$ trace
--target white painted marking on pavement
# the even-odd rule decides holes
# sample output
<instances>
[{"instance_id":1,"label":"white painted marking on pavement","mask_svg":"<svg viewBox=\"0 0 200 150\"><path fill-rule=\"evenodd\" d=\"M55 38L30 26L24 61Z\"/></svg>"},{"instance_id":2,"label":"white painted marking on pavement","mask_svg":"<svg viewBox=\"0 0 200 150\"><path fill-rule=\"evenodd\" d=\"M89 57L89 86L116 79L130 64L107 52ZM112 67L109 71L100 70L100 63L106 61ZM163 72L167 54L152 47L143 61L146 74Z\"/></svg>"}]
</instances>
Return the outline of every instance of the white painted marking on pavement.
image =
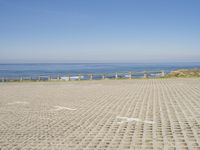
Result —
<instances>
[{"instance_id":1,"label":"white painted marking on pavement","mask_svg":"<svg viewBox=\"0 0 200 150\"><path fill-rule=\"evenodd\" d=\"M150 124L154 124L156 122L150 121L144 120L144 121L138 118L134 118L124 117L117 116L117 118L116 116L117 120L120 120L116 123L120 124L124 123L128 122L127 123L135 121L136 122L141 122Z\"/></svg>"},{"instance_id":2,"label":"white painted marking on pavement","mask_svg":"<svg viewBox=\"0 0 200 150\"><path fill-rule=\"evenodd\" d=\"M54 106L55 109L53 109L54 111L65 110L69 110L73 111L77 109L65 107L59 106Z\"/></svg>"},{"instance_id":3,"label":"white painted marking on pavement","mask_svg":"<svg viewBox=\"0 0 200 150\"><path fill-rule=\"evenodd\" d=\"M8 105L21 104L30 104L28 102L22 101L14 101L16 102L8 103L6 104Z\"/></svg>"}]
</instances>

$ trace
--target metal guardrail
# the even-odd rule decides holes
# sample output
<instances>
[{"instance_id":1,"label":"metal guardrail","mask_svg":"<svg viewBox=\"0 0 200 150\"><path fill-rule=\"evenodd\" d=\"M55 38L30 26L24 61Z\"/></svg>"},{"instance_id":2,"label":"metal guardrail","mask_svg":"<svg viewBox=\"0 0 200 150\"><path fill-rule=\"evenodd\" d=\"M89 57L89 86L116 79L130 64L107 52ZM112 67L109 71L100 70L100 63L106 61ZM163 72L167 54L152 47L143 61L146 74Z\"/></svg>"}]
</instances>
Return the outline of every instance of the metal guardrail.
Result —
<instances>
[{"instance_id":1,"label":"metal guardrail","mask_svg":"<svg viewBox=\"0 0 200 150\"><path fill-rule=\"evenodd\" d=\"M141 72L131 72L121 73L115 72L117 73L103 74L67 74L66 76L62 76L58 75L59 76L53 76L41 75L37 77L24 77L14 78L2 77L0 80L0 82L4 82L21 81L19 82L26 81L50 81L59 80L63 81L80 80L96 80L113 79L125 79L142 78L150 78L163 77L165 76L165 72L163 71L145 71Z\"/></svg>"}]
</instances>

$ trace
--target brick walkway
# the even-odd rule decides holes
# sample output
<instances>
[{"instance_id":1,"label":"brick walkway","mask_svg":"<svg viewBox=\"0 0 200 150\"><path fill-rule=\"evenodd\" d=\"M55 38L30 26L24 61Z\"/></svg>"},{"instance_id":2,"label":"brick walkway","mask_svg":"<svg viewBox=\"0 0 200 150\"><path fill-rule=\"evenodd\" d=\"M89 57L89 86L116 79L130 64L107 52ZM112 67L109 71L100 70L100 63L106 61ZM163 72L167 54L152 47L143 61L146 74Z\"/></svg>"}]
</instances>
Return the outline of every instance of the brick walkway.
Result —
<instances>
[{"instance_id":1,"label":"brick walkway","mask_svg":"<svg viewBox=\"0 0 200 150\"><path fill-rule=\"evenodd\" d=\"M123 80L115 81L111 80L99 81L56 82L24 83L0 83L0 149L4 150L13 149L33 149L72 150L117 149L121 150L132 149L158 149L196 150L200 150L200 79L136 79L132 80Z\"/></svg>"}]
</instances>

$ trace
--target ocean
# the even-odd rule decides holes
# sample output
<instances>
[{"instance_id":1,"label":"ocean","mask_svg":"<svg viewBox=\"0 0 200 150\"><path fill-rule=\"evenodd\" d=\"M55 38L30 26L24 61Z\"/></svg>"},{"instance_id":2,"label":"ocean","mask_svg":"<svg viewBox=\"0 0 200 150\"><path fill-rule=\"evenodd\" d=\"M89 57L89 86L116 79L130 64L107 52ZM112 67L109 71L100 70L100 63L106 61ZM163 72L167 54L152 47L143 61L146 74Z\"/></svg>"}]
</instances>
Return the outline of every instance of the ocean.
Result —
<instances>
[{"instance_id":1,"label":"ocean","mask_svg":"<svg viewBox=\"0 0 200 150\"><path fill-rule=\"evenodd\" d=\"M0 77L12 78L27 77L31 77L35 78L39 76L66 76L69 74L73 75L84 74L111 74L116 72L121 73L135 72L150 71L157 71L164 70L167 74L171 71L179 69L183 69L200 68L200 62L196 63L66 63L52 64L48 63L20 64L0 64Z\"/></svg>"}]
</instances>

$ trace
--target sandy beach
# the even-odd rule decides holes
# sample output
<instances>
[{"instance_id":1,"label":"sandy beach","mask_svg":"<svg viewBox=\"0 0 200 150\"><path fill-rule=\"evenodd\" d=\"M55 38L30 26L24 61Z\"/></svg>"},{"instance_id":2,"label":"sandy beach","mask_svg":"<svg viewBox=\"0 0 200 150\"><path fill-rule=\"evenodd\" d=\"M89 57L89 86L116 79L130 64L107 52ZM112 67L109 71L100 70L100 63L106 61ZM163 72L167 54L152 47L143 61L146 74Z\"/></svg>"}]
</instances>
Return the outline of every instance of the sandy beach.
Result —
<instances>
[{"instance_id":1,"label":"sandy beach","mask_svg":"<svg viewBox=\"0 0 200 150\"><path fill-rule=\"evenodd\" d=\"M171 150L175 149L184 150L200 150L200 78L180 78L178 79L144 79L122 80L81 81L61 82L33 82L11 83L0 83L0 150L17 149L70 150L92 150L97 149L101 150L110 149L128 150L139 149L146 149Z\"/></svg>"}]
</instances>

